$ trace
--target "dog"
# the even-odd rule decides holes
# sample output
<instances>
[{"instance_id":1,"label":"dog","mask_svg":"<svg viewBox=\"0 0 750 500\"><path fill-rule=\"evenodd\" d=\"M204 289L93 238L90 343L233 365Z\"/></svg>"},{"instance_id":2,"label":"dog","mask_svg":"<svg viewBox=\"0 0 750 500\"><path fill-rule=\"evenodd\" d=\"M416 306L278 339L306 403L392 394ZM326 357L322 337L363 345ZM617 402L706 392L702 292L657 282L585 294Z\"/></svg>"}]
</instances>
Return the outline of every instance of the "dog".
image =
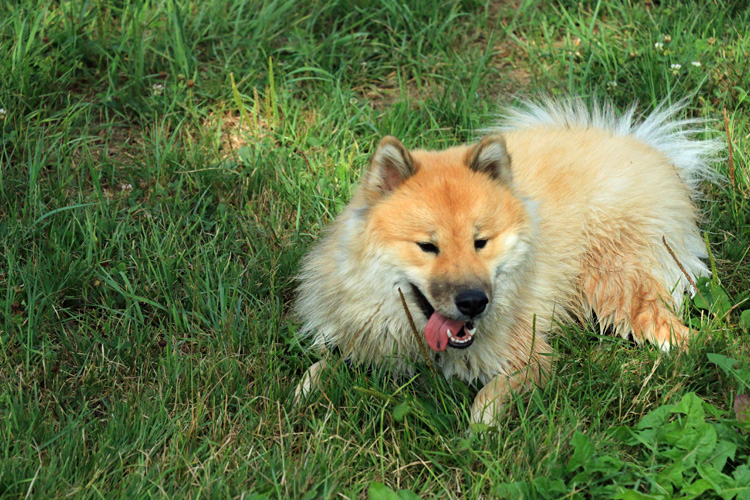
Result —
<instances>
[{"instance_id":1,"label":"dog","mask_svg":"<svg viewBox=\"0 0 750 500\"><path fill-rule=\"evenodd\" d=\"M303 323L299 333L321 351L335 347L353 364L387 364L408 375L416 363L427 361L445 376L482 384L471 409L471 421L492 424L501 415L508 395L542 383L551 366L551 349L547 337L558 323L596 319L601 329L666 349L686 343L692 334L679 317L685 293L693 293L693 280L710 274L703 260L708 256L696 222L700 216L695 204L701 182L717 177L710 163L720 147L712 140L695 138L701 120L675 118L685 105L660 105L648 115L636 118L634 105L619 116L611 103L588 105L580 99L556 100L548 98L512 107L480 141L439 151L409 150L391 135L382 139L352 200L303 260L295 309ZM309 368L294 393L298 401L316 387L325 358Z\"/></svg>"}]
</instances>

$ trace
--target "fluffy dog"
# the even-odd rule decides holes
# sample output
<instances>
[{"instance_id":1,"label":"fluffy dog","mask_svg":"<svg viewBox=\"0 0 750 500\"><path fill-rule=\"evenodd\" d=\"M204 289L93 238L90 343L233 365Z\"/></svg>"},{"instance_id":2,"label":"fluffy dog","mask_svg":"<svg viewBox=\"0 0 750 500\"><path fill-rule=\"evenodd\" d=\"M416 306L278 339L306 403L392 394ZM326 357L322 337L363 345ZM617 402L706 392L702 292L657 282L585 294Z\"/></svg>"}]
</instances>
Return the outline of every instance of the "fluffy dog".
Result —
<instances>
[{"instance_id":1,"label":"fluffy dog","mask_svg":"<svg viewBox=\"0 0 750 500\"><path fill-rule=\"evenodd\" d=\"M713 176L709 161L718 148L715 142L693 137L699 120L675 120L681 106L663 106L637 121L633 107L619 117L610 105L588 107L578 100L560 101L545 100L511 109L498 126L477 143L438 151L408 150L394 137L383 138L372 158L370 167L352 200L303 261L296 308L303 321L302 335L312 336L315 348L337 347L352 363L388 363L407 373L426 355L445 376L483 383L471 411L473 421L490 423L502 412L504 396L542 381L551 364L547 334L559 322L597 318L602 330L609 328L640 343L649 341L664 349L685 342L691 333L678 314L691 280L707 274L705 246L696 224L698 212L693 202L700 181ZM297 399L314 387L325 360L312 365L297 388ZM401 291L420 333L415 337L402 303Z\"/></svg>"}]
</instances>

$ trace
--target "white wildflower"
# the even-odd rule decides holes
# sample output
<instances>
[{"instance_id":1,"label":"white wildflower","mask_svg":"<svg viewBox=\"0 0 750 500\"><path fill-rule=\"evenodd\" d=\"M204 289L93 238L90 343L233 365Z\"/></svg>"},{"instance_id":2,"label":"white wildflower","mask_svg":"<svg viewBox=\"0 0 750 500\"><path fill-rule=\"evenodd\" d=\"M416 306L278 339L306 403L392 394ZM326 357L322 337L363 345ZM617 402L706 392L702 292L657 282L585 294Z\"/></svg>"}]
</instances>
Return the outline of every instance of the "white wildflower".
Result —
<instances>
[{"instance_id":1,"label":"white wildflower","mask_svg":"<svg viewBox=\"0 0 750 500\"><path fill-rule=\"evenodd\" d=\"M682 68L681 64L675 63L674 64L670 64L672 65L670 66L672 70L678 70Z\"/></svg>"},{"instance_id":2,"label":"white wildflower","mask_svg":"<svg viewBox=\"0 0 750 500\"><path fill-rule=\"evenodd\" d=\"M615 81L611 81L607 82L607 87L609 88L613 88L618 86L617 82Z\"/></svg>"},{"instance_id":3,"label":"white wildflower","mask_svg":"<svg viewBox=\"0 0 750 500\"><path fill-rule=\"evenodd\" d=\"M692 61L691 64L692 65L696 67L701 67L701 62L699 61Z\"/></svg>"},{"instance_id":4,"label":"white wildflower","mask_svg":"<svg viewBox=\"0 0 750 500\"><path fill-rule=\"evenodd\" d=\"M156 83L152 85L152 90L154 95L162 95L164 89L164 85L160 83Z\"/></svg>"},{"instance_id":5,"label":"white wildflower","mask_svg":"<svg viewBox=\"0 0 750 500\"><path fill-rule=\"evenodd\" d=\"M121 186L121 190L124 191L128 191L132 190L132 185L128 183L129 184L122 184Z\"/></svg>"},{"instance_id":6,"label":"white wildflower","mask_svg":"<svg viewBox=\"0 0 750 500\"><path fill-rule=\"evenodd\" d=\"M663 49L664 44L661 42L656 42L654 45L656 49Z\"/></svg>"},{"instance_id":7,"label":"white wildflower","mask_svg":"<svg viewBox=\"0 0 750 500\"><path fill-rule=\"evenodd\" d=\"M7 112L6 111L4 108L0 108L0 120L4 120L6 117Z\"/></svg>"}]
</instances>

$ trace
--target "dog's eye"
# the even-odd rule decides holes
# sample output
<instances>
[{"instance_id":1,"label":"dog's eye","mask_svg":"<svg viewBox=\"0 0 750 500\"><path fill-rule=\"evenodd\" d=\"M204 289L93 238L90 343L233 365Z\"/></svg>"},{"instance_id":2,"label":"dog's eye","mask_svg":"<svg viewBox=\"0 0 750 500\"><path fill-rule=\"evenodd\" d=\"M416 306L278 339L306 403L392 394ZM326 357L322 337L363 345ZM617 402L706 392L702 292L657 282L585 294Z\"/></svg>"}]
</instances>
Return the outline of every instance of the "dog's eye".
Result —
<instances>
[{"instance_id":1,"label":"dog's eye","mask_svg":"<svg viewBox=\"0 0 750 500\"><path fill-rule=\"evenodd\" d=\"M475 249L478 250L484 248L486 245L488 240L486 239L478 239L474 241L474 243Z\"/></svg>"},{"instance_id":2,"label":"dog's eye","mask_svg":"<svg viewBox=\"0 0 750 500\"><path fill-rule=\"evenodd\" d=\"M439 250L437 246L431 243L427 242L417 242L417 244L421 249L423 252L438 254Z\"/></svg>"}]
</instances>

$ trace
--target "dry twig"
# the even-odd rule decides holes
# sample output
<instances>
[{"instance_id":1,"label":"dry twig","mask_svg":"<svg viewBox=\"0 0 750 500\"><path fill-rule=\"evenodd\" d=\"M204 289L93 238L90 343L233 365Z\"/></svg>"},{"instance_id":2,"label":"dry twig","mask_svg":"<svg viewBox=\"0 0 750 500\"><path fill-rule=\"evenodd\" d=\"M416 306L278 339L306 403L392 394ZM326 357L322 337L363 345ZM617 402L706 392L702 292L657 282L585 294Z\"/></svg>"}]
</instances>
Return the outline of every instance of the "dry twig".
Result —
<instances>
[{"instance_id":1,"label":"dry twig","mask_svg":"<svg viewBox=\"0 0 750 500\"><path fill-rule=\"evenodd\" d=\"M668 252L675 262L692 287L696 290L696 292L703 300L706 305L710 306L709 302L706 299L702 294L697 286L697 285L690 275L685 269L680 261L679 261L674 252L667 242L664 236L662 236L662 240Z\"/></svg>"},{"instance_id":2,"label":"dry twig","mask_svg":"<svg viewBox=\"0 0 750 500\"><path fill-rule=\"evenodd\" d=\"M420 349L426 363L430 370L434 372L435 371L430 358L429 357L423 342L421 341L421 337L417 329L407 304L403 293L400 287L398 289L401 299L403 307L415 338L415 340Z\"/></svg>"}]
</instances>

